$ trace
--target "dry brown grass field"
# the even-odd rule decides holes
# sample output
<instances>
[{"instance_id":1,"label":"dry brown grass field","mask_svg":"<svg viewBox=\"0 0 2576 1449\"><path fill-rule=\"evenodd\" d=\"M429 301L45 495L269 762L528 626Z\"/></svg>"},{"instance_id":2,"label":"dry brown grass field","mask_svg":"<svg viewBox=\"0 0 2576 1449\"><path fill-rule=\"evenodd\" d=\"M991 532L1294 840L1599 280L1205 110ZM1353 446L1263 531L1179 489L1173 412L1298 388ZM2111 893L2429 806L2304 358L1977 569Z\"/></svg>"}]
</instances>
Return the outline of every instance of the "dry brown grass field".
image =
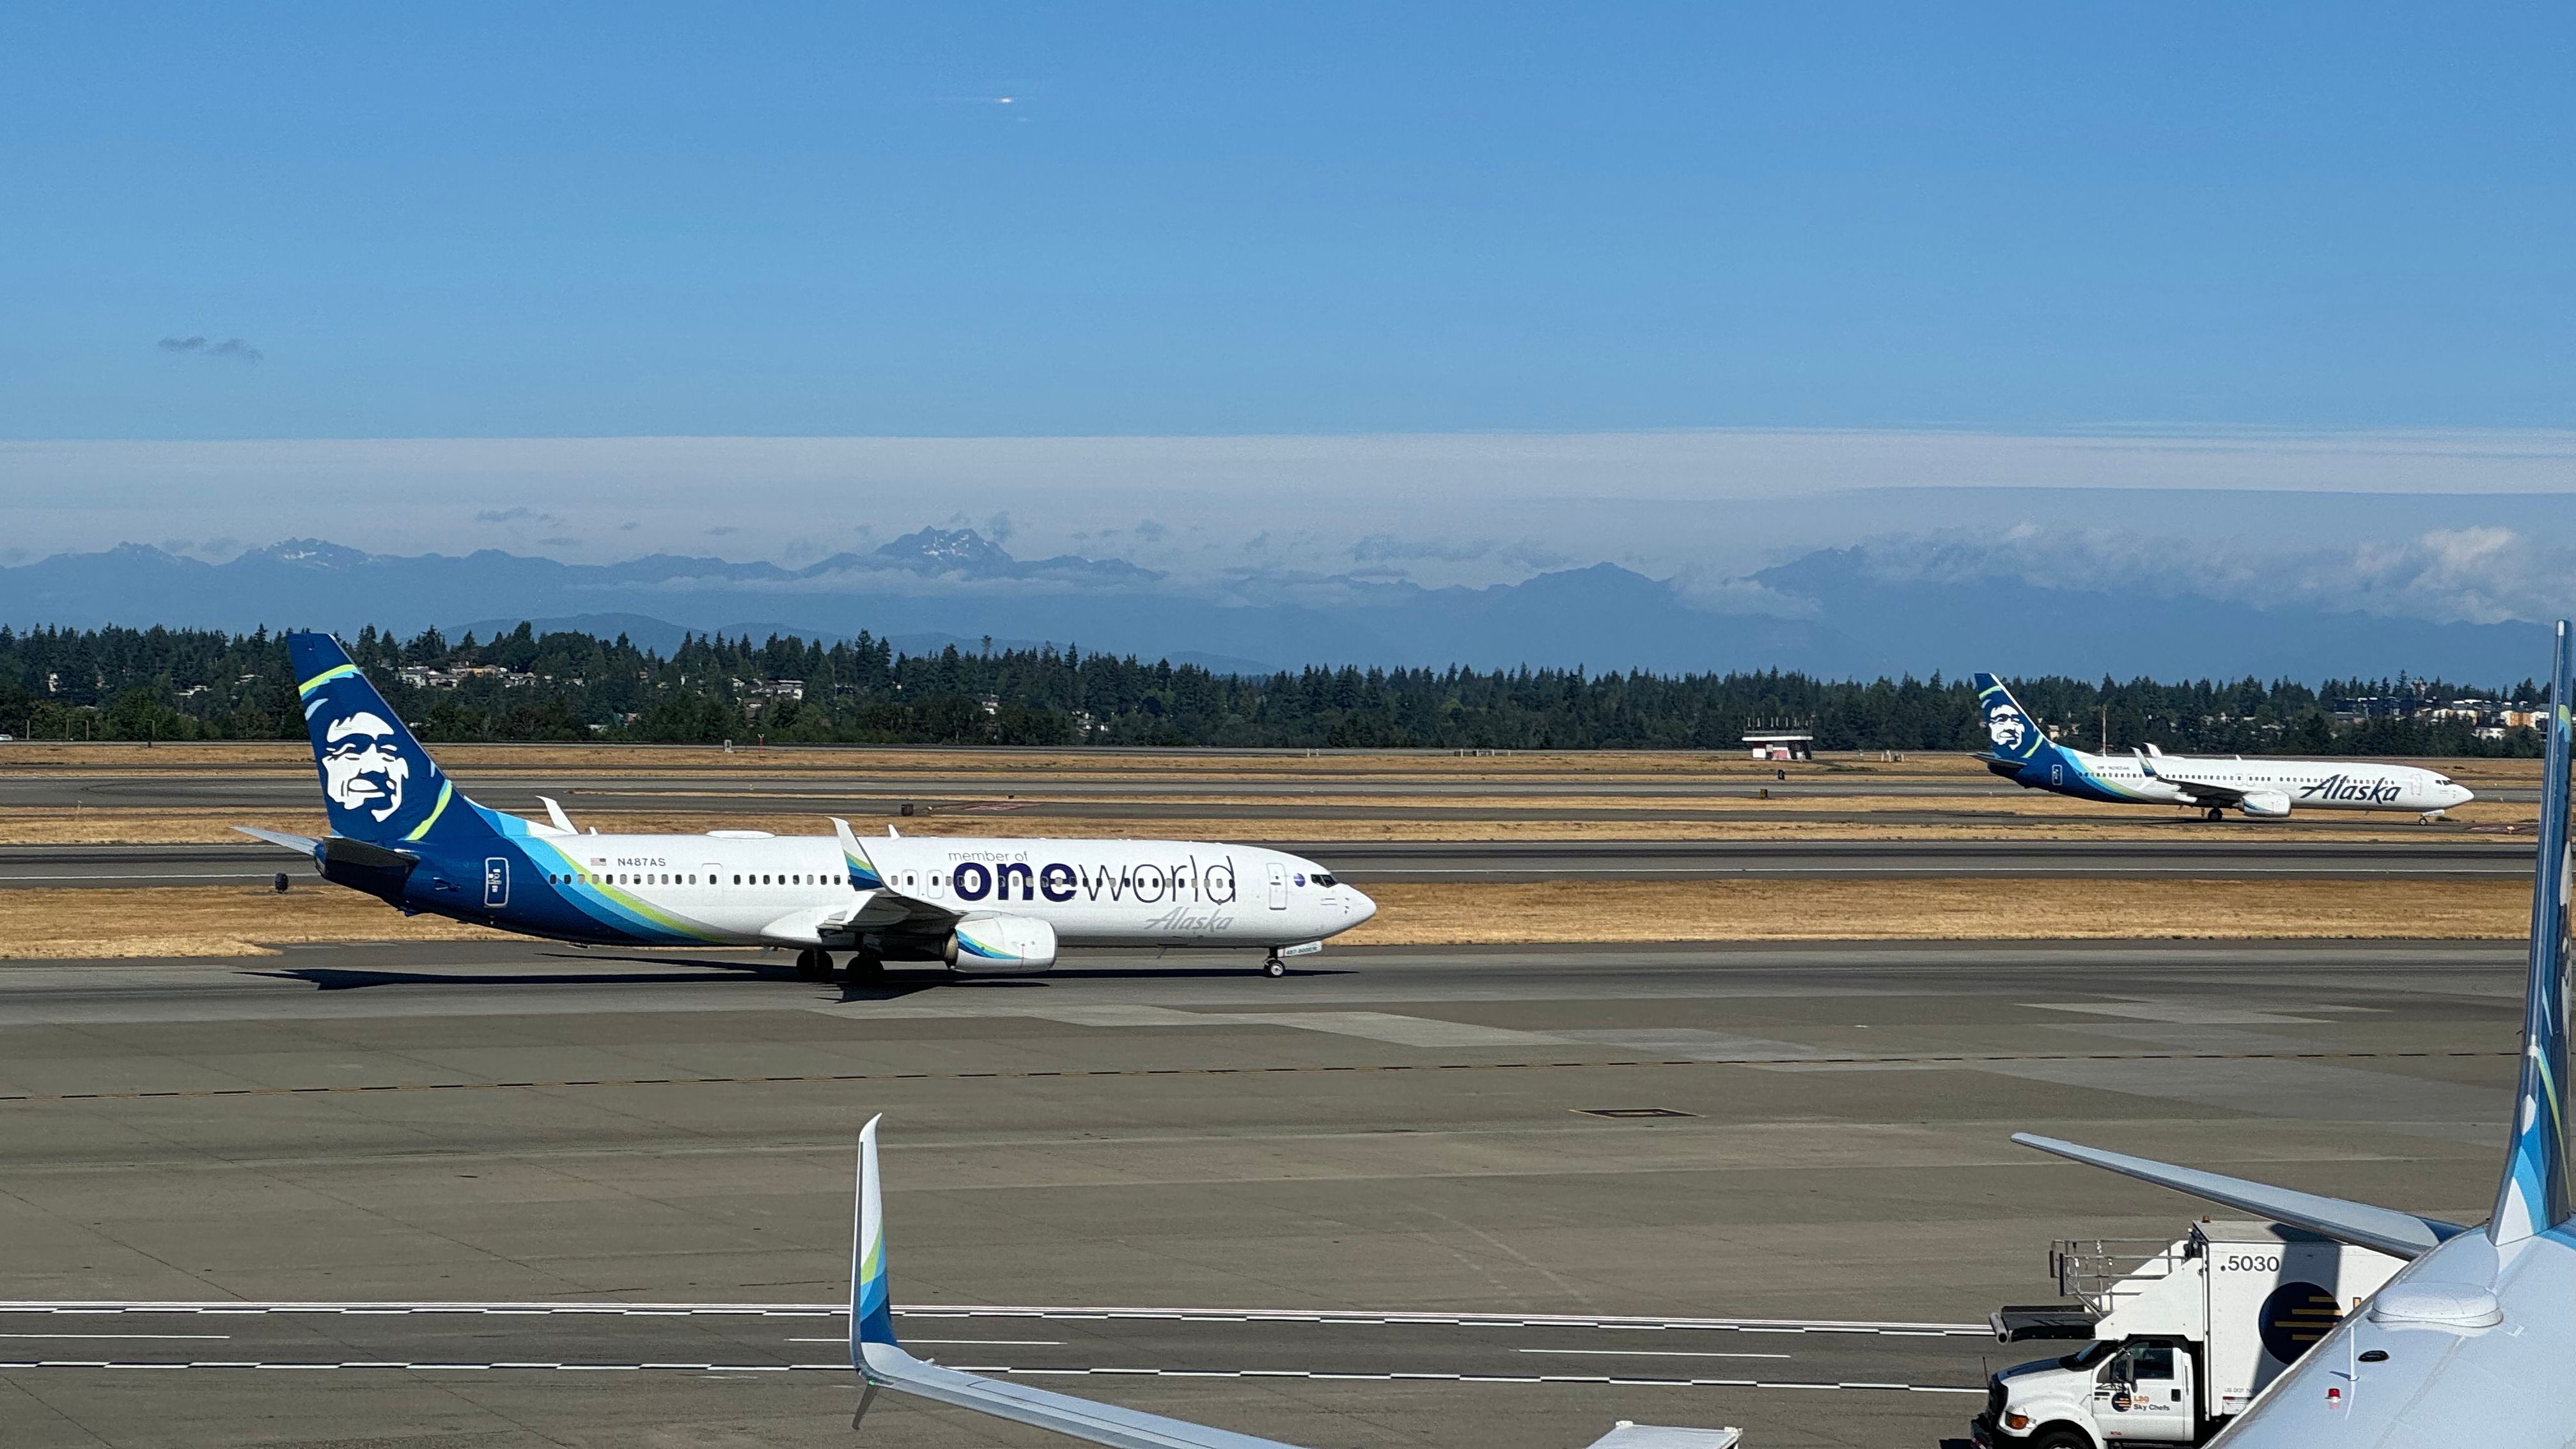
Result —
<instances>
[{"instance_id":1,"label":"dry brown grass field","mask_svg":"<svg viewBox=\"0 0 2576 1449\"><path fill-rule=\"evenodd\" d=\"M611 831L695 833L725 827L820 835L833 808L874 834L913 788L921 813L898 821L907 834L1286 840L2168 840L2210 837L2239 840L2475 840L2534 818L2534 805L2484 800L2453 814L2458 823L2426 828L2405 817L2326 816L2206 825L2177 810L2103 805L1986 786L1982 765L1959 753L1766 765L1725 754L1624 752L1503 755L781 749L442 746L440 756L467 784L594 773L605 789L671 775L668 809L585 810L578 785L565 801L585 825ZM1376 886L1382 913L1348 942L1409 943L1946 938L2409 936L2476 939L2519 936L2529 893L2519 882L2159 881L2155 891L2034 892L2010 880L1937 879ZM281 852L298 885L285 895L235 888L13 890L0 893L0 957L243 955L298 941L485 938L481 928L396 913L367 897L319 883ZM207 809L0 807L0 844L236 841L235 824L320 834L317 808L270 813ZM188 746L0 745L0 774L100 776L156 772L310 778L305 747L283 742ZM734 771L816 787L847 781L847 799L819 792L810 814L688 789L688 777ZM1158 783L1152 815L1124 815L1096 796L1077 814L1048 799L1051 779ZM2537 783L2533 761L2443 763L2473 787ZM1596 791L1628 780L1663 788L1702 779L1729 794L1551 794L1549 780ZM940 799L940 785L972 783L1020 798ZM1363 781L1378 789L1420 780L1431 792L1366 794L1339 787ZM1297 813L1244 813L1287 804ZM1591 818L1538 819L1553 810Z\"/></svg>"},{"instance_id":2,"label":"dry brown grass field","mask_svg":"<svg viewBox=\"0 0 2576 1449\"><path fill-rule=\"evenodd\" d=\"M1381 914L1336 942L1353 945L1910 939L2517 938L2526 930L2529 890L2521 882L2159 881L2153 894L2118 890L2033 892L2027 882L1977 879L1920 880L1597 882L1473 886L1390 884L1373 887ZM405 917L369 897L304 878L286 894L242 887L23 889L0 891L0 959L224 957L268 955L279 945L311 942L493 940L501 934L436 917Z\"/></svg>"}]
</instances>

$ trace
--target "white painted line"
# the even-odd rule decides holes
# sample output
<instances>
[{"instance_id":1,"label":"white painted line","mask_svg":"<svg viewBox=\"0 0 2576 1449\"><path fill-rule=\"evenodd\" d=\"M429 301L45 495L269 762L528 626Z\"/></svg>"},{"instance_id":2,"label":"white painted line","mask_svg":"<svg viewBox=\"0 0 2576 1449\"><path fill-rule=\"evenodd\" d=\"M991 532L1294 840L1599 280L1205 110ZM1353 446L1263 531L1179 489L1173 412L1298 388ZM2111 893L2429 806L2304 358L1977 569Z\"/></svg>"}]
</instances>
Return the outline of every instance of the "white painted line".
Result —
<instances>
[{"instance_id":1,"label":"white painted line","mask_svg":"<svg viewBox=\"0 0 2576 1449\"><path fill-rule=\"evenodd\" d=\"M898 1317L913 1319L1013 1318L1046 1321L1164 1320L1186 1322L1304 1323L1333 1326L1418 1326L1645 1329L1992 1338L1987 1324L1898 1321L1807 1320L1335 1310L961 1305L927 1305L893 1310ZM257 1316L295 1314L338 1315L419 1315L847 1318L845 1304L394 1301L0 1300L0 1314Z\"/></svg>"},{"instance_id":2,"label":"white painted line","mask_svg":"<svg viewBox=\"0 0 2576 1449\"><path fill-rule=\"evenodd\" d=\"M1866 1382L1771 1381L1751 1379L1647 1377L1615 1375L1511 1375L1419 1373L1350 1373L1286 1369L1226 1370L1131 1368L1024 1368L1002 1365L953 1366L960 1372L1019 1377L1141 1377L1195 1379L1297 1379L1321 1382L1366 1382L1409 1381L1518 1384L1600 1384L1643 1387L1725 1387L1835 1391L1839 1390L1984 1395L1983 1387ZM803 1372L851 1373L847 1363L768 1365L552 1363L380 1362L256 1362L234 1361L139 1362L49 1361L0 1361L0 1371L67 1368L118 1371L160 1371L194 1369L233 1369L263 1371L389 1370L420 1372L523 1372L670 1371L773 1374Z\"/></svg>"},{"instance_id":3,"label":"white painted line","mask_svg":"<svg viewBox=\"0 0 2576 1449\"><path fill-rule=\"evenodd\" d=\"M38 1340L57 1341L80 1340L138 1340L169 1341L178 1340L221 1341L230 1339L230 1335L218 1334L80 1333L47 1334L25 1333L0 1333L0 1340Z\"/></svg>"},{"instance_id":4,"label":"white painted line","mask_svg":"<svg viewBox=\"0 0 2576 1449\"><path fill-rule=\"evenodd\" d=\"M902 1341L905 1345L1017 1347L1022 1346L1066 1346L1062 1341L1038 1340L1012 1340L917 1338L906 1335ZM844 1338L819 1338L793 1337L784 1341L791 1343L808 1344L842 1344L848 1341Z\"/></svg>"},{"instance_id":5,"label":"white painted line","mask_svg":"<svg viewBox=\"0 0 2576 1449\"><path fill-rule=\"evenodd\" d=\"M1572 1356L1639 1357L1712 1359L1762 1359L1785 1360L1794 1356L1786 1353L1762 1353L1702 1351L1550 1348L1522 1348L1517 1351L1524 1354Z\"/></svg>"}]
</instances>

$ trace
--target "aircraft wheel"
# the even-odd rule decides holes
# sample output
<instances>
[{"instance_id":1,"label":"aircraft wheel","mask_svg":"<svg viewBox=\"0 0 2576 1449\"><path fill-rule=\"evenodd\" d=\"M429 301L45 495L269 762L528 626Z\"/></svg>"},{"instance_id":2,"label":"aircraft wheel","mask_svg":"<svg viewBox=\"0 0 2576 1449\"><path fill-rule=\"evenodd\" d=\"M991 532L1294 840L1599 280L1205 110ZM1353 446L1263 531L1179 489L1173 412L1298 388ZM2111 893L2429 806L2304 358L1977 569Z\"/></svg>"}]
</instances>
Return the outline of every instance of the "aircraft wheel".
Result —
<instances>
[{"instance_id":1,"label":"aircraft wheel","mask_svg":"<svg viewBox=\"0 0 2576 1449\"><path fill-rule=\"evenodd\" d=\"M2207 810L2204 818L2209 821L2215 822L2224 821L2224 810L2217 807L2212 807Z\"/></svg>"},{"instance_id":2,"label":"aircraft wheel","mask_svg":"<svg viewBox=\"0 0 2576 1449\"><path fill-rule=\"evenodd\" d=\"M1273 979L1283 978L1288 972L1283 959L1274 953L1267 957L1262 967L1263 975Z\"/></svg>"},{"instance_id":3,"label":"aircraft wheel","mask_svg":"<svg viewBox=\"0 0 2576 1449\"><path fill-rule=\"evenodd\" d=\"M799 952L796 962L796 971L800 979L811 982L829 982L833 973L833 963L829 953L819 948L807 948Z\"/></svg>"},{"instance_id":4,"label":"aircraft wheel","mask_svg":"<svg viewBox=\"0 0 2576 1449\"><path fill-rule=\"evenodd\" d=\"M887 974L883 958L871 952L860 952L852 955L848 967L848 979L854 985L881 985L887 980Z\"/></svg>"}]
</instances>

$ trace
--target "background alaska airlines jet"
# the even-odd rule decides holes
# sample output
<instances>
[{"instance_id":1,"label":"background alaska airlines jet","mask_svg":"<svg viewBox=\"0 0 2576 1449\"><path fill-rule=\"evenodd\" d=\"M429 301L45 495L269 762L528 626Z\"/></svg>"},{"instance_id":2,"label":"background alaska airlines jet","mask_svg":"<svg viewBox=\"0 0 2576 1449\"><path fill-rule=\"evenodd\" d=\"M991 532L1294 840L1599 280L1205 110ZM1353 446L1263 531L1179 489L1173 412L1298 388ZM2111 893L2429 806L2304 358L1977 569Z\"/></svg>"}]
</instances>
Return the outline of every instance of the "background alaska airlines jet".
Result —
<instances>
[{"instance_id":1,"label":"background alaska airlines jet","mask_svg":"<svg viewBox=\"0 0 2576 1449\"><path fill-rule=\"evenodd\" d=\"M2253 818L2286 818L2294 808L2409 811L2429 820L2474 798L2471 791L2436 771L2396 764L2170 756L2150 747L2124 757L2073 750L2054 743L1994 675L1978 672L1973 678L1992 752L1978 756L1994 772L2024 786L2096 801L2173 805L2204 809L2211 820L2232 807Z\"/></svg>"},{"instance_id":2,"label":"background alaska airlines jet","mask_svg":"<svg viewBox=\"0 0 2576 1449\"><path fill-rule=\"evenodd\" d=\"M829 980L836 951L849 951L853 975L874 974L887 961L944 961L961 974L1042 971L1064 945L1264 947L1267 974L1284 975L1283 955L1302 954L1374 915L1374 902L1307 859L1255 847L1189 842L933 837L860 840L837 818L834 836L780 837L751 830L692 835L581 835L551 799L544 825L480 806L458 791L331 635L290 632L287 639L333 833L320 839L242 827L244 833L312 855L324 879L379 897L408 913L428 912L536 937L600 945L797 947L800 975Z\"/></svg>"},{"instance_id":3,"label":"background alaska airlines jet","mask_svg":"<svg viewBox=\"0 0 2576 1449\"><path fill-rule=\"evenodd\" d=\"M2561 1449L2576 1442L2576 1404L2565 1379L2576 1352L2576 1203L2571 1203L2568 1132L2568 946L2571 662L2569 624L2558 626L2531 927L2521 1065L2504 1167L2490 1220L2482 1230L2390 1209L2315 1195L2021 1133L2016 1142L2411 1261L2270 1385L2211 1442L2226 1449ZM2025 1436L1979 1421L1980 1444L2043 1444L2067 1425L2035 1425Z\"/></svg>"}]
</instances>

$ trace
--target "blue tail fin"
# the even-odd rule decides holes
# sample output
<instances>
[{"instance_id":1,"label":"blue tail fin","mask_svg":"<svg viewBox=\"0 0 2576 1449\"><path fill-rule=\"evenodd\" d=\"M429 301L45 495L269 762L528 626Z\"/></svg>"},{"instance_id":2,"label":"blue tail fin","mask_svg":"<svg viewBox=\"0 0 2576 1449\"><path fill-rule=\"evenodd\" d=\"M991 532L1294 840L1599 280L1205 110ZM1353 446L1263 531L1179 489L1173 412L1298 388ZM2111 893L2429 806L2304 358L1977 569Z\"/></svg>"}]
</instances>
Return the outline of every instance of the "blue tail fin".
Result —
<instances>
[{"instance_id":1,"label":"blue tail fin","mask_svg":"<svg viewBox=\"0 0 2576 1449\"><path fill-rule=\"evenodd\" d=\"M1992 757L2004 762L2027 763L2049 748L2049 741L2037 722L2024 711L2001 681L1990 673L1973 674L1982 722L1992 744Z\"/></svg>"},{"instance_id":2,"label":"blue tail fin","mask_svg":"<svg viewBox=\"0 0 2576 1449\"><path fill-rule=\"evenodd\" d=\"M285 636L333 833L387 847L436 840L444 834L462 831L489 833L394 710L359 670L336 638L322 633L294 632Z\"/></svg>"},{"instance_id":3,"label":"blue tail fin","mask_svg":"<svg viewBox=\"0 0 2576 1449\"><path fill-rule=\"evenodd\" d=\"M866 1374L866 1348L871 1345L899 1348L892 1325L881 1190L877 1165L877 1128L882 1116L872 1118L862 1130L858 1157L852 1257L852 1294L849 1322L853 1366Z\"/></svg>"},{"instance_id":4,"label":"blue tail fin","mask_svg":"<svg viewBox=\"0 0 2576 1449\"><path fill-rule=\"evenodd\" d=\"M2568 962L2571 636L2568 622L2557 625L2531 925L2523 1055L2513 1137L2488 1236L2500 1246L2530 1238L2566 1223L2571 1215L2567 1166Z\"/></svg>"}]
</instances>

